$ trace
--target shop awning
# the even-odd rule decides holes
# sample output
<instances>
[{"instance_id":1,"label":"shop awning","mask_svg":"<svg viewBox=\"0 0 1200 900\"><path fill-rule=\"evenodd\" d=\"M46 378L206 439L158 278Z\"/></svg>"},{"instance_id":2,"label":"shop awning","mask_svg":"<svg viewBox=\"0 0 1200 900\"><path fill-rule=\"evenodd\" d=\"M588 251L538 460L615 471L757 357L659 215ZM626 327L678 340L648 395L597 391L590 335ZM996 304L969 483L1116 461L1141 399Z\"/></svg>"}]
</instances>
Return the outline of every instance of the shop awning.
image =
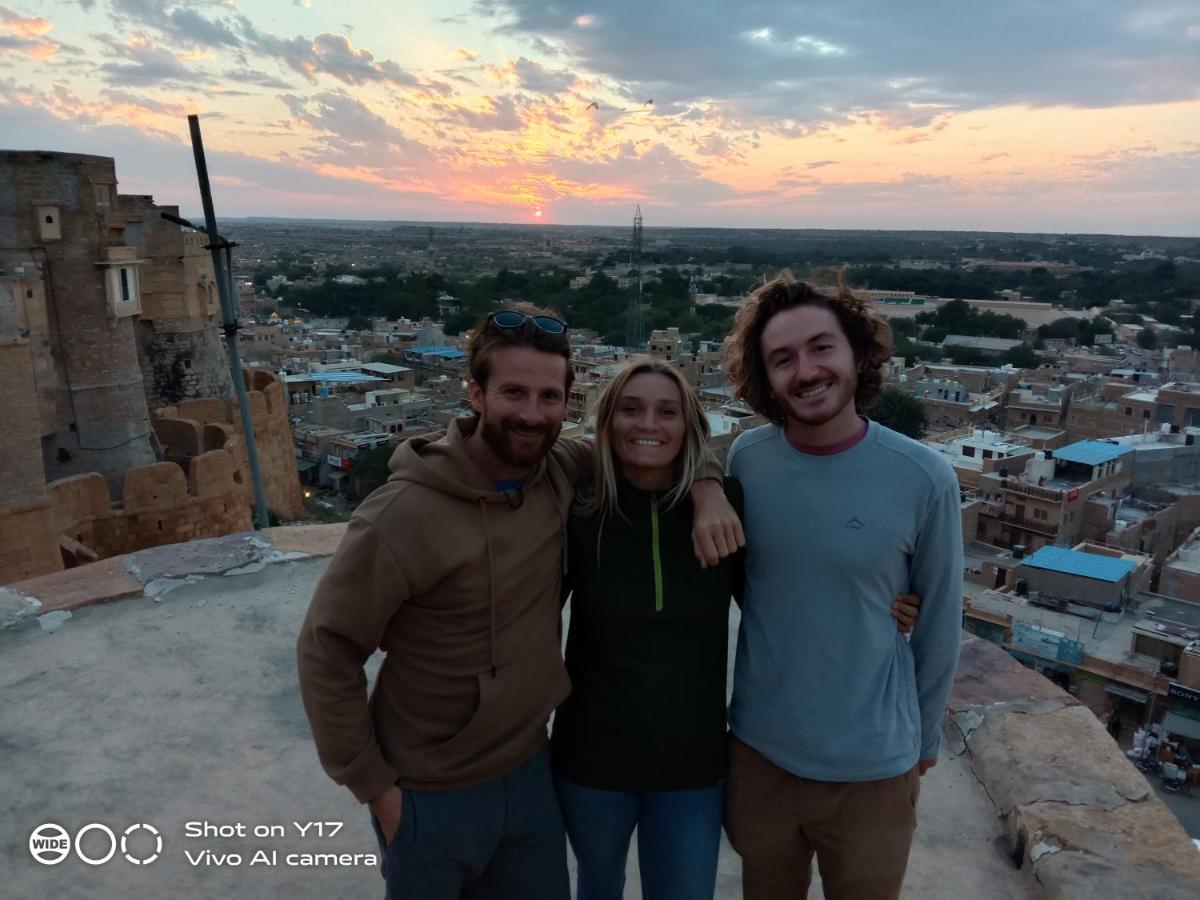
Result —
<instances>
[{"instance_id":1,"label":"shop awning","mask_svg":"<svg viewBox=\"0 0 1200 900\"><path fill-rule=\"evenodd\" d=\"M305 459L297 459L296 464L297 471L300 473L306 472L312 469L318 465L316 462Z\"/></svg>"},{"instance_id":2,"label":"shop awning","mask_svg":"<svg viewBox=\"0 0 1200 900\"><path fill-rule=\"evenodd\" d=\"M1106 692L1142 704L1147 703L1149 698L1147 693L1128 687L1109 680L1105 687Z\"/></svg>"},{"instance_id":3,"label":"shop awning","mask_svg":"<svg viewBox=\"0 0 1200 900\"><path fill-rule=\"evenodd\" d=\"M1188 718L1173 712L1167 712L1162 723L1163 730L1171 734L1200 740L1200 720Z\"/></svg>"}]
</instances>

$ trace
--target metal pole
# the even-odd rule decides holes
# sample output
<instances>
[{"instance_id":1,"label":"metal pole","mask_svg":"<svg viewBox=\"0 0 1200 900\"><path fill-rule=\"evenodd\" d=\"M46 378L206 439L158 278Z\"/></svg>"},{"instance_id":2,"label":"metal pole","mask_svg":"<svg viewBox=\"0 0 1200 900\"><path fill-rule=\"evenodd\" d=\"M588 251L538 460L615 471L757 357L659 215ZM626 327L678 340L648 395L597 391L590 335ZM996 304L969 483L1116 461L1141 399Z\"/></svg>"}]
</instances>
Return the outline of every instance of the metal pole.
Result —
<instances>
[{"instance_id":1,"label":"metal pole","mask_svg":"<svg viewBox=\"0 0 1200 900\"><path fill-rule=\"evenodd\" d=\"M218 234L198 116L189 114L188 119L206 225L206 231L222 310L223 326L232 379L238 403L252 482L257 515L256 528L262 529L270 526L269 514L257 451L248 399L243 377L237 335L239 327L237 301L231 295L231 271L228 271L220 250L229 251L233 245L223 239Z\"/></svg>"}]
</instances>

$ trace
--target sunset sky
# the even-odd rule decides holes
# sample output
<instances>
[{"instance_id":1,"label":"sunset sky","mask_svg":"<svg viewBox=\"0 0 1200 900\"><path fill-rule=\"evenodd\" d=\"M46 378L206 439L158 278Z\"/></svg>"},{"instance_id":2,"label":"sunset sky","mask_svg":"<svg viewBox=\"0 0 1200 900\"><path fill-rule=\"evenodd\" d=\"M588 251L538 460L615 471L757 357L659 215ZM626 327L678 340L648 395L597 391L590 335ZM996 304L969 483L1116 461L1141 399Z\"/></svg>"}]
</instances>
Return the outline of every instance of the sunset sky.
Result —
<instances>
[{"instance_id":1,"label":"sunset sky","mask_svg":"<svg viewBox=\"0 0 1200 900\"><path fill-rule=\"evenodd\" d=\"M0 148L86 152L116 157L120 189L199 211L185 116L200 113L219 215L619 224L641 203L647 224L817 228L917 228L1200 235L1200 3L1195 0L841 0L760 2L516 0L361 2L354 0L86 0L32 3L0 0Z\"/></svg>"}]
</instances>

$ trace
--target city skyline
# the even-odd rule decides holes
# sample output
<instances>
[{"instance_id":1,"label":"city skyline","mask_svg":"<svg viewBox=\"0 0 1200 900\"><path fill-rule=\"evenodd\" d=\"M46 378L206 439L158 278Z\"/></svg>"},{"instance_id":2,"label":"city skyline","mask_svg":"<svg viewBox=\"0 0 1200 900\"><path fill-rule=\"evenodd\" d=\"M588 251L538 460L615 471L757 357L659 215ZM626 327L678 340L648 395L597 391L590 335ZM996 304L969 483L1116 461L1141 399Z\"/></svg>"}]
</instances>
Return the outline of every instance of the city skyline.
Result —
<instances>
[{"instance_id":1,"label":"city skyline","mask_svg":"<svg viewBox=\"0 0 1200 900\"><path fill-rule=\"evenodd\" d=\"M1200 226L1200 8L1185 2L1064 2L1045 9L1009 4L976 9L933 2L902 11L881 3L756 3L744 6L483 0L473 3L414 3L392 10L300 0L154 2L150 0L81 0L34 6L0 2L0 146L115 156L122 190L196 210L198 201L185 115L200 113L219 214L242 216L616 225L627 223L636 203L653 224L674 226L917 229L1196 235Z\"/></svg>"}]
</instances>

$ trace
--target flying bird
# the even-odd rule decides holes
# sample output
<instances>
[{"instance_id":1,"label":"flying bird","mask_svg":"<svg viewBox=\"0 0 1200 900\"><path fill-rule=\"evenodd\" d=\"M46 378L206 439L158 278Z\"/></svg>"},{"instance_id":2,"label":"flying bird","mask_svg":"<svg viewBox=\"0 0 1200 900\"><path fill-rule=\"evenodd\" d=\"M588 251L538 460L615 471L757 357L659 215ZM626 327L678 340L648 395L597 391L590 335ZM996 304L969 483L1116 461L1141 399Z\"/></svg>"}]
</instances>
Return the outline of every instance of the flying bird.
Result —
<instances>
[{"instance_id":1,"label":"flying bird","mask_svg":"<svg viewBox=\"0 0 1200 900\"><path fill-rule=\"evenodd\" d=\"M654 103L654 99L648 99L638 108L612 107L602 110L598 101L591 101L584 108L584 112L594 109L602 116L603 120L602 124L614 124L619 120L629 116L634 116L651 112L651 108Z\"/></svg>"}]
</instances>

